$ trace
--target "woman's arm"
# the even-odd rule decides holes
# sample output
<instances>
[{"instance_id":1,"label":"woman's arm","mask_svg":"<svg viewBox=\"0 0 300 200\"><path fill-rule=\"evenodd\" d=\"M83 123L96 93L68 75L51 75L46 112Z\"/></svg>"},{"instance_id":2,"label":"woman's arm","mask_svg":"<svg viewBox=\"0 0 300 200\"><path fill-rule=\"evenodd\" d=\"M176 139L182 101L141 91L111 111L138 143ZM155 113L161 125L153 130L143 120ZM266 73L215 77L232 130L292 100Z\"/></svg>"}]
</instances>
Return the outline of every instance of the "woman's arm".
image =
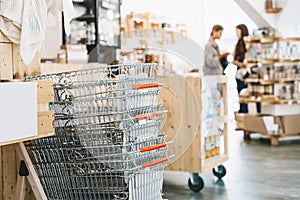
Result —
<instances>
[{"instance_id":1,"label":"woman's arm","mask_svg":"<svg viewBox=\"0 0 300 200\"><path fill-rule=\"evenodd\" d=\"M246 68L247 67L245 63L237 61L238 60L234 60L233 63L234 64L241 68Z\"/></svg>"},{"instance_id":2,"label":"woman's arm","mask_svg":"<svg viewBox=\"0 0 300 200\"><path fill-rule=\"evenodd\" d=\"M227 52L225 52L223 53L218 56L219 60L221 60L221 59L226 57L231 53Z\"/></svg>"}]
</instances>

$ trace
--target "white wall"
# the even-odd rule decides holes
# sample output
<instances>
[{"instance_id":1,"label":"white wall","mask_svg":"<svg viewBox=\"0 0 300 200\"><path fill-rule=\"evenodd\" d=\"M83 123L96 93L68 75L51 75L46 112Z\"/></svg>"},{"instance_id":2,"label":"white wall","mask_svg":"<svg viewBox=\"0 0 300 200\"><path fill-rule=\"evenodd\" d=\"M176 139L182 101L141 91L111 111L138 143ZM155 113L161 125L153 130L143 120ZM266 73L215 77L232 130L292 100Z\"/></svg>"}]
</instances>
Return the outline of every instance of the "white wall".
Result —
<instances>
[{"instance_id":1,"label":"white wall","mask_svg":"<svg viewBox=\"0 0 300 200\"><path fill-rule=\"evenodd\" d=\"M250 4L251 7L257 11L259 16L255 16L256 19L262 18L262 20L266 21L268 25L278 30L279 34L280 34L284 37L299 37L300 33L300 22L298 19L300 18L300 14L299 10L300 6L300 1L298 0L273 0L274 3L275 1L275 6L284 9L280 12L278 13L266 13L265 10L265 1L259 0L234 0L242 5L247 5ZM251 11L250 10L248 14L252 17L254 17L250 15L253 15ZM248 10L246 10L247 6L245 8L245 12L249 11Z\"/></svg>"},{"instance_id":2,"label":"white wall","mask_svg":"<svg viewBox=\"0 0 300 200\"><path fill-rule=\"evenodd\" d=\"M300 1L298 0L288 0L284 9L280 15L280 16L276 24L283 36L288 37L300 37Z\"/></svg>"},{"instance_id":3,"label":"white wall","mask_svg":"<svg viewBox=\"0 0 300 200\"><path fill-rule=\"evenodd\" d=\"M203 45L206 42L210 35L211 29L214 24L221 24L224 28L223 34L221 40L226 49L230 51L234 48L234 44L236 41L236 28L235 30L236 25L243 23L246 24L249 29L250 33L257 28L253 22L242 10L233 0L203 0L204 4L204 11L202 16L203 18L203 22L202 26L204 31L204 36L202 42Z\"/></svg>"}]
</instances>

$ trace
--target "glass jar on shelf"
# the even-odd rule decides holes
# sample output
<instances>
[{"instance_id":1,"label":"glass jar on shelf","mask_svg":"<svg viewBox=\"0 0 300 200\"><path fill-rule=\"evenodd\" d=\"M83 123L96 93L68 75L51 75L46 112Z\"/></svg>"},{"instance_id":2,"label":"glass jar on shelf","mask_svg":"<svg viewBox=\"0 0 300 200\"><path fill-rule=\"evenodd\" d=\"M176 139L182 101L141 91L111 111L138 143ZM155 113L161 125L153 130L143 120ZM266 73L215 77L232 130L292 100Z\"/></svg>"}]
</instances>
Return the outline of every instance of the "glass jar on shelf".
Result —
<instances>
[{"instance_id":1,"label":"glass jar on shelf","mask_svg":"<svg viewBox=\"0 0 300 200\"><path fill-rule=\"evenodd\" d=\"M293 92L293 98L296 99L300 99L300 81L295 81L293 87L294 87Z\"/></svg>"}]
</instances>

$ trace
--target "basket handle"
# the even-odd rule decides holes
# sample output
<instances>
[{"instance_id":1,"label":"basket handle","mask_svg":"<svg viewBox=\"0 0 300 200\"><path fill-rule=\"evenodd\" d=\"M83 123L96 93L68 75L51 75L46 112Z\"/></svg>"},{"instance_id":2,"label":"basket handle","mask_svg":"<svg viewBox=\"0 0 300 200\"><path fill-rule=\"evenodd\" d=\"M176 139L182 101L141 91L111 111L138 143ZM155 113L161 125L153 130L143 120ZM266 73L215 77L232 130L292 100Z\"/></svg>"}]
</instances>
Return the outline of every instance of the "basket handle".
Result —
<instances>
[{"instance_id":1,"label":"basket handle","mask_svg":"<svg viewBox=\"0 0 300 200\"><path fill-rule=\"evenodd\" d=\"M142 148L140 148L140 152L142 153L158 149L166 147L166 143L161 143L163 144L159 144L155 145Z\"/></svg>"},{"instance_id":2,"label":"basket handle","mask_svg":"<svg viewBox=\"0 0 300 200\"><path fill-rule=\"evenodd\" d=\"M137 90L149 88L154 88L159 86L159 84L157 83L148 83L150 84L145 84L137 85L132 87L133 90Z\"/></svg>"},{"instance_id":3,"label":"basket handle","mask_svg":"<svg viewBox=\"0 0 300 200\"><path fill-rule=\"evenodd\" d=\"M145 168L157 165L164 162L166 162L170 159L167 157L165 158L164 158L153 161L142 164L142 168Z\"/></svg>"},{"instance_id":4,"label":"basket handle","mask_svg":"<svg viewBox=\"0 0 300 200\"><path fill-rule=\"evenodd\" d=\"M135 119L139 121L140 120L150 118L156 116L158 116L162 113L158 112L152 112L154 113L140 114L135 116Z\"/></svg>"}]
</instances>

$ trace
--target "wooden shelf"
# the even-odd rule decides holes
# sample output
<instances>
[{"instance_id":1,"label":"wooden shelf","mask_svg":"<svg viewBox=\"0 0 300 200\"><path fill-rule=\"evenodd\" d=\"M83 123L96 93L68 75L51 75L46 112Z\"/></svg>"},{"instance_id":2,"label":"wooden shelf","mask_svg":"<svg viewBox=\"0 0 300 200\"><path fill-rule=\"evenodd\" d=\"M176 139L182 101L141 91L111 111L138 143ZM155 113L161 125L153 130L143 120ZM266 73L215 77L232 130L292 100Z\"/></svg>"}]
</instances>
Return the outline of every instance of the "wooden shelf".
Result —
<instances>
[{"instance_id":1,"label":"wooden shelf","mask_svg":"<svg viewBox=\"0 0 300 200\"><path fill-rule=\"evenodd\" d=\"M267 44L275 42L280 40L281 38L280 37L272 36L265 36L267 37L263 37L260 39L260 43L265 44Z\"/></svg>"},{"instance_id":2,"label":"wooden shelf","mask_svg":"<svg viewBox=\"0 0 300 200\"><path fill-rule=\"evenodd\" d=\"M266 64L283 63L298 63L300 62L300 58L294 59L285 59L271 58L267 58L265 59L249 60L248 59L246 63L249 64L255 64L259 63Z\"/></svg>"},{"instance_id":3,"label":"wooden shelf","mask_svg":"<svg viewBox=\"0 0 300 200\"><path fill-rule=\"evenodd\" d=\"M280 80L266 80L260 79L259 82L261 85L272 85L280 82L278 81Z\"/></svg>"},{"instance_id":4,"label":"wooden shelf","mask_svg":"<svg viewBox=\"0 0 300 200\"><path fill-rule=\"evenodd\" d=\"M246 64L256 64L260 61L257 60L247 60Z\"/></svg>"},{"instance_id":5,"label":"wooden shelf","mask_svg":"<svg viewBox=\"0 0 300 200\"><path fill-rule=\"evenodd\" d=\"M248 43L271 43L277 41L278 41L282 38L275 36L251 36L246 38L245 37L245 42Z\"/></svg>"},{"instance_id":6,"label":"wooden shelf","mask_svg":"<svg viewBox=\"0 0 300 200\"><path fill-rule=\"evenodd\" d=\"M299 58L295 59L287 59L273 58L268 58L264 59L261 59L261 62L264 63L272 63L277 62L277 63L292 62L300 62L300 59Z\"/></svg>"},{"instance_id":7,"label":"wooden shelf","mask_svg":"<svg viewBox=\"0 0 300 200\"><path fill-rule=\"evenodd\" d=\"M257 97L258 98L252 97L240 97L240 98L239 102L242 103L259 103L267 105L280 104L287 104L291 103L293 104L297 104L300 99L276 99L275 95L273 100L272 98L269 99L265 99Z\"/></svg>"},{"instance_id":8,"label":"wooden shelf","mask_svg":"<svg viewBox=\"0 0 300 200\"><path fill-rule=\"evenodd\" d=\"M259 83L260 79L258 78L248 78L243 81L246 83Z\"/></svg>"},{"instance_id":9,"label":"wooden shelf","mask_svg":"<svg viewBox=\"0 0 300 200\"><path fill-rule=\"evenodd\" d=\"M300 37L287 37L287 38L276 36L248 36L250 37L246 37L245 40L246 43L259 43L266 44L278 41L284 41L286 42L291 41L298 42L300 41Z\"/></svg>"},{"instance_id":10,"label":"wooden shelf","mask_svg":"<svg viewBox=\"0 0 300 200\"><path fill-rule=\"evenodd\" d=\"M258 98L246 97L239 97L239 102L242 103L261 103L261 100L256 99Z\"/></svg>"},{"instance_id":11,"label":"wooden shelf","mask_svg":"<svg viewBox=\"0 0 300 200\"><path fill-rule=\"evenodd\" d=\"M252 83L264 85L271 85L277 83L279 83L279 80L265 80L257 78L247 78L249 79L245 79L245 83Z\"/></svg>"},{"instance_id":12,"label":"wooden shelf","mask_svg":"<svg viewBox=\"0 0 300 200\"><path fill-rule=\"evenodd\" d=\"M261 138L264 139L270 139L270 142L271 146L275 146L279 145L279 142L282 141L300 140L300 135L288 135L285 133L275 134L271 134L261 133ZM245 129L241 128L238 129L241 130L244 132L244 138L245 140L249 140L250 138L250 134L254 133L253 131L249 131Z\"/></svg>"},{"instance_id":13,"label":"wooden shelf","mask_svg":"<svg viewBox=\"0 0 300 200\"><path fill-rule=\"evenodd\" d=\"M265 11L267 12L265 13L274 14L281 12L282 10L282 8L274 8L270 9L266 9Z\"/></svg>"},{"instance_id":14,"label":"wooden shelf","mask_svg":"<svg viewBox=\"0 0 300 200\"><path fill-rule=\"evenodd\" d=\"M270 85L280 83L285 83L297 81L300 81L300 78L284 78L280 79L266 80L255 78L248 78L244 80L246 84L247 83L255 83L259 84L258 83L262 85Z\"/></svg>"},{"instance_id":15,"label":"wooden shelf","mask_svg":"<svg viewBox=\"0 0 300 200\"><path fill-rule=\"evenodd\" d=\"M300 38L298 37L288 37L290 38L286 38L283 40L288 41L300 41Z\"/></svg>"}]
</instances>

